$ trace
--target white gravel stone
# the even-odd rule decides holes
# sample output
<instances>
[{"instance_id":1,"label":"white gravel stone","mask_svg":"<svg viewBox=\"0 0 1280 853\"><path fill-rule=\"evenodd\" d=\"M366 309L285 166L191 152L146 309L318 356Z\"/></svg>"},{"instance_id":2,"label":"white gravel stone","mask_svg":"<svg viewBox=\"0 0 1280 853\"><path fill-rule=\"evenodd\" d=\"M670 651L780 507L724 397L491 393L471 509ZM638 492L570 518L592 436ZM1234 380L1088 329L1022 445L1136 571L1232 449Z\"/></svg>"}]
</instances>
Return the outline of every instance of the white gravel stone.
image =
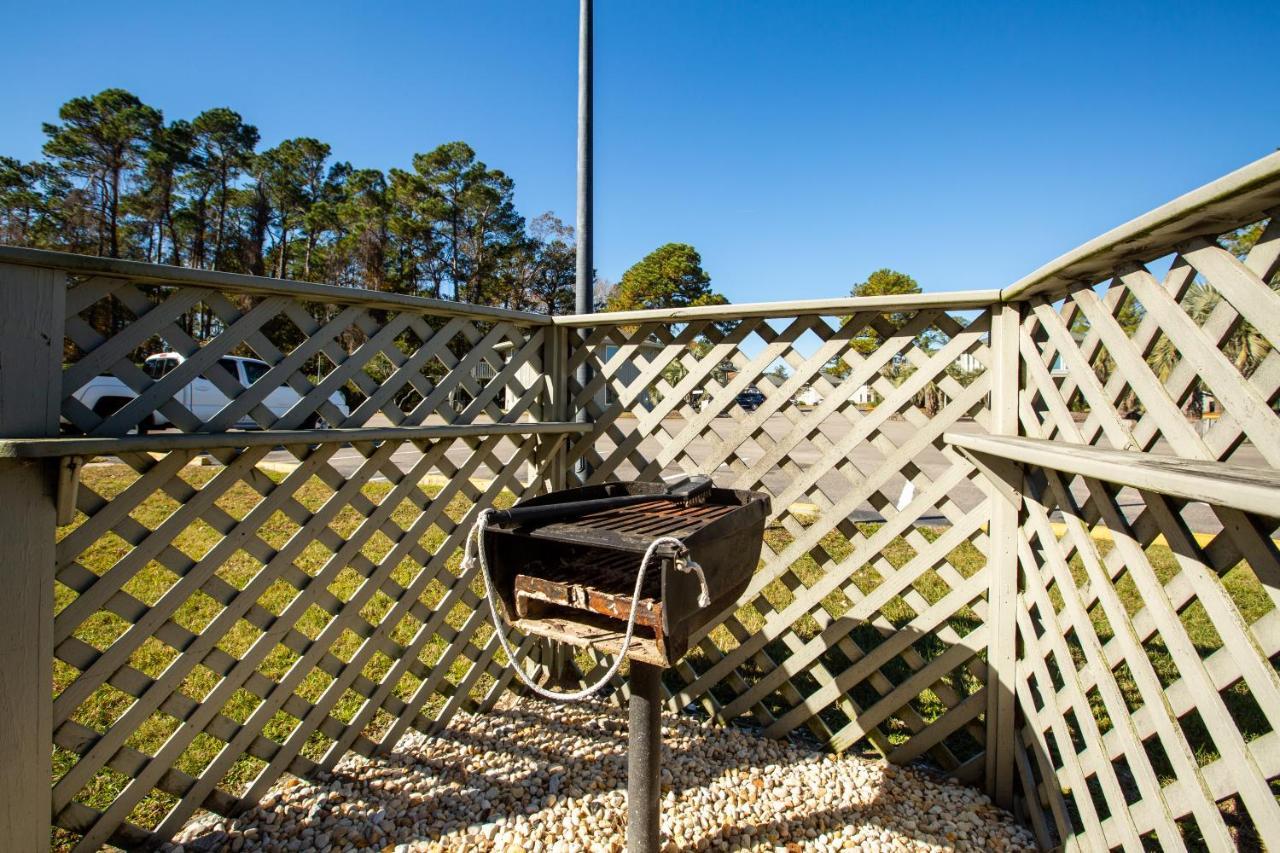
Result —
<instances>
[{"instance_id":1,"label":"white gravel stone","mask_svg":"<svg viewBox=\"0 0 1280 853\"><path fill-rule=\"evenodd\" d=\"M617 707L601 701L564 705L522 698L484 715L458 714L440 735L408 734L391 754L370 759L350 755L323 781L284 780L255 808L233 821L208 814L191 821L165 850L322 851L504 851L511 853L594 851L613 853L625 849L626 717ZM665 849L784 851L814 850L975 851L1035 850L1033 836L981 793L923 769L901 768L853 756L836 756L792 742L768 739L738 729L710 727L690 716L663 716L661 824Z\"/></svg>"}]
</instances>

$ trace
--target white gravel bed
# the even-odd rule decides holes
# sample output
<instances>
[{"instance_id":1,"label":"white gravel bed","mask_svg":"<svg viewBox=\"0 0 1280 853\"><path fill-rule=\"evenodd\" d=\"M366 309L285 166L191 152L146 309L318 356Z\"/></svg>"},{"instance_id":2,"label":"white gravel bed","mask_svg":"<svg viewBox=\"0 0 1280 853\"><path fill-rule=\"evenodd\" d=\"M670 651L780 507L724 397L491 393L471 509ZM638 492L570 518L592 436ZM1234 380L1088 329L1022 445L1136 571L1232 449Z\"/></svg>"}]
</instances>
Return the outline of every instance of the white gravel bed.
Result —
<instances>
[{"instance_id":1,"label":"white gravel bed","mask_svg":"<svg viewBox=\"0 0 1280 853\"><path fill-rule=\"evenodd\" d=\"M563 706L521 698L502 710L482 715L458 714L440 736L407 735L392 754L372 759L348 756L323 784L287 778L255 809L234 820L205 815L187 825L167 851L417 851L467 850L542 851L618 851L625 849L626 715L602 701ZM662 822L665 850L1033 850L1033 836L977 790L941 780L929 773L850 756L838 757L790 742L773 740L730 728L709 727L688 716L665 716L663 721Z\"/></svg>"}]
</instances>

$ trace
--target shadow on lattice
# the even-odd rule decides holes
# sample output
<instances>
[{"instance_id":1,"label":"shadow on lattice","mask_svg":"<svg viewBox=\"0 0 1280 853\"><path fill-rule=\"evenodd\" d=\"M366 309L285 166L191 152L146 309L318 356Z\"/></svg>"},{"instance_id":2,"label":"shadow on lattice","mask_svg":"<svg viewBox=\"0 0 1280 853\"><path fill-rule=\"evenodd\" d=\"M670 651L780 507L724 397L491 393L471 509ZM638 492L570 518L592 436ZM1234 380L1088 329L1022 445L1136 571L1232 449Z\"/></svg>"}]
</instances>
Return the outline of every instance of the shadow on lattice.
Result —
<instances>
[{"instance_id":1,"label":"shadow on lattice","mask_svg":"<svg viewBox=\"0 0 1280 853\"><path fill-rule=\"evenodd\" d=\"M859 680L802 725L823 745L853 722L858 709L866 710L953 646L939 635L937 631L919 632L910 626L921 607L936 603L952 589L932 568L919 574L907 589L919 597L914 607L901 594L890 597L875 614L876 626L858 618L845 625L841 620L852 604L847 594L870 595L884 580L869 564L853 572L847 583L818 602L822 623L811 612L790 624L782 636L774 639L733 670L732 677L721 676L704 697L685 709L727 722L717 711L733 704L745 690L786 664L793 654L790 642L809 643L828 630L841 635L781 687L767 691L750 715L766 732L770 722L795 710L796 702L823 686L813 674L815 669L838 676L862 657L873 653L891 637L900 642L909 636L910 643L877 666L874 673ZM846 742L844 747L862 752L874 747L887 755L907 744L913 735L983 689L985 649L938 673L876 726L869 741ZM752 636L764 627L766 617L755 603L746 603L736 611L737 632L723 626L713 630L704 643L693 649L680 667L667 673L666 685L674 695L705 674L721 658L739 646L736 636ZM835 529L822 537L821 548L834 563L824 572L809 555L789 566L789 575L806 588L840 567L855 554L856 545ZM984 737L979 722L972 721L945 738L946 751L933 751L925 758L937 767L949 771L982 754ZM972 577L983 570L986 559L973 544L965 542L941 557L963 578ZM982 622L971 606L956 608L943 623L959 639L971 634ZM794 601L797 593L777 578L765 586L756 600L768 601L773 612L781 612ZM880 554L895 570L907 565L918 552L900 535ZM777 554L794 538L777 524L767 531L767 545ZM916 527L914 531L932 543L942 531L931 527ZM583 672L593 673L598 662L579 654L578 663ZM862 537L872 536L882 525L869 523L855 525ZM985 589L976 600L985 601Z\"/></svg>"},{"instance_id":2,"label":"shadow on lattice","mask_svg":"<svg viewBox=\"0 0 1280 853\"><path fill-rule=\"evenodd\" d=\"M869 654L892 636L908 630L919 612L900 595L894 595L875 614L892 629L889 633L859 619L847 626L847 637L864 654ZM973 545L965 543L944 557L965 578L983 570L986 557ZM931 605L940 600L952 589L934 570L925 571L909 585ZM983 686L974 673L959 665L937 680L965 697L976 693ZM909 702L927 724L944 715L949 706L931 689L923 690ZM816 658L816 663L831 673L841 673L856 662L840 644L833 644ZM915 638L909 647L925 662L938 658L949 646L931 631ZM821 548L839 565L851 556L856 546L835 530L823 537ZM877 669L895 687L918 671L898 653ZM918 554L901 535L880 553L896 570L905 566ZM869 563L856 570L849 579L850 586L865 597L885 580ZM838 589L819 602L827 620L840 620L854 603ZM944 621L961 636L969 635L982 621L968 606L958 609ZM761 593L778 612L790 605L796 596L781 580L773 580ZM790 572L807 588L825 574L813 558L807 556L791 565ZM856 708L868 708L883 696L863 679L846 692ZM823 634L824 627L808 614L790 625L790 632L805 643ZM913 732L895 715L880 726L892 744L905 744ZM839 707L830 706L818 716L831 731L837 731L852 721ZM763 647L768 659L782 666L793 653L781 637ZM756 608L748 606L734 614L750 633L763 628L764 618ZM982 750L981 744L963 732L957 739L957 757L968 760ZM750 683L771 671L755 659L737 668L736 673ZM809 695L821 685L806 669L790 680L801 695ZM792 709L777 691L767 696L762 704L775 717ZM779 553L792 539L786 531L776 527L767 533L772 547ZM723 627L710 636L726 652L738 645ZM716 700L726 705L737 696L723 680L712 693ZM705 668L709 662L704 649L696 649L688 659L695 672ZM919 527L915 530L932 543L941 534L937 528ZM882 525L863 522L856 527L865 538L875 533Z\"/></svg>"},{"instance_id":3,"label":"shadow on lattice","mask_svg":"<svg viewBox=\"0 0 1280 853\"><path fill-rule=\"evenodd\" d=\"M1054 651L1026 666L1036 714L1044 712L1049 689L1060 697L1069 695L1068 679L1080 679L1091 717L1086 730L1074 711L1062 714L1067 737L1077 755L1089 752L1091 732L1105 741L1118 739L1116 714L1123 715L1122 725L1137 725L1143 754L1162 789L1183 778L1166 749L1166 738L1153 728L1151 715L1164 713L1161 703L1151 707L1134 668L1150 671L1176 714L1175 735L1187 745L1197 768L1207 772L1220 772L1221 751L1199 708L1219 699L1242 742L1264 748L1278 736L1238 666L1230 663L1236 652L1228 646L1201 599L1190 589L1180 560L1212 564L1205 554L1220 554L1217 576L1240 623L1276 669L1280 669L1280 650L1265 645L1280 617L1275 597L1236 549L1232 531L1193 535L1185 517L1187 502L1167 501L1185 535L1176 548L1168 545L1158 525L1142 526L1138 518L1145 505L1129 507L1129 524L1115 532L1099 519L1096 502L1090 497L1071 511L1070 516L1094 519L1080 528L1089 534L1084 552L1064 529L1054 529L1051 542L1034 535L1028 545L1041 556L1052 549L1064 560L1069 576L1040 563L1041 583L1028 579L1027 625L1047 645L1061 632L1066 659ZM1234 793L1218 801L1218 809L1231 835L1242 848L1255 846L1260 836L1241 797ZM1172 637L1158 627L1134 571L1149 572L1173 607L1177 621ZM1193 649L1196 661L1218 675L1217 697L1193 694L1172 642ZM1124 705L1110 707L1098 686L1087 645L1096 642L1116 655L1107 674ZM1132 806L1144 797L1131 765L1138 758L1120 750L1110 764L1127 803ZM1087 775L1089 804L1103 820L1115 813L1096 773ZM1108 566L1109 586L1123 612L1108 612L1097 592L1099 579L1088 564ZM1140 659L1125 658L1115 622L1119 617L1136 635L1142 654ZM1070 619L1068 596L1084 601L1091 634L1087 639ZM1193 846L1205 843L1199 824L1189 815L1175 821L1185 840ZM1046 760L1061 774L1069 766L1057 739L1048 739ZM1065 808L1076 826L1082 826L1080 792L1064 788ZM1116 537L1133 533L1144 562L1117 552ZM1272 523L1254 518L1256 536L1265 541L1275 536ZM1280 783L1272 781L1271 789L1280 796ZM1103 492L1115 501L1114 488Z\"/></svg>"},{"instance_id":4,"label":"shadow on lattice","mask_svg":"<svg viewBox=\"0 0 1280 853\"><path fill-rule=\"evenodd\" d=\"M441 660L473 611L461 602L450 609L439 632L418 649L419 673L404 673L391 691L403 702L410 701L433 666ZM298 583L315 576L334 552L314 541L291 563L297 572L285 571L256 598L255 606L277 617L301 591L282 578ZM69 720L89 732L105 733L132 705L134 697L108 683L97 688L76 706ZM435 610L457 583L459 555L451 553L418 599L422 609L401 618L388 637L404 648L424 624L418 617ZM98 463L83 470L83 505L100 505L135 487L144 476L127 465ZM145 608L160 601L180 579L171 568L153 559L120 588ZM105 609L90 614L71 632L75 640L99 652L107 651L131 624ZM109 532L70 559L96 577L103 576L132 550L127 541ZM97 771L75 794L76 801L100 810L109 806L131 778L109 766ZM130 735L125 746L149 756L178 729L179 720L160 709L150 715ZM205 592L191 593L172 614L172 622L194 635L200 633L222 610L222 604ZM158 679L181 651L151 636L129 655L125 668ZM263 567L263 562L245 550L238 550L214 572L227 596L243 591ZM161 526L180 505L159 487L133 507L129 517L143 536ZM435 693L418 711L429 719L438 714L470 673L472 662L465 653L453 658ZM202 520L184 527L173 539L173 548L189 561L198 560L218 544L222 535ZM255 669L258 690L269 689L299 660L301 645L277 644ZM176 769L197 779L224 746L220 739L201 732L173 765ZM263 624L241 618L217 642L218 649L235 660L263 635ZM153 789L132 811L128 821L150 829L178 802L171 793ZM267 763L247 753L238 757L217 785L222 791L238 796ZM233 519L242 520L264 497L242 480L226 490L215 503ZM279 510L256 533L264 545L278 549L304 528ZM177 693L198 703L220 683L220 675L198 664L182 681ZM339 613L365 577L346 566L326 585L331 609ZM243 725L263 699L242 686L218 709L222 718ZM301 643L312 642L336 615L312 603L294 626ZM333 489L314 476L291 495L306 510L316 511L334 496ZM330 672L315 666L293 693L306 703L314 703L334 680ZM225 469L188 466L162 486L201 489ZM348 505L328 523L331 547L352 533L365 517ZM358 612L369 628L381 624L395 600L379 589ZM281 709L263 728L262 737L283 744L301 720ZM351 722L367 698L348 688L327 715L343 725ZM361 677L379 686L395 662L378 650L361 669ZM349 662L363 638L347 629L327 649L337 662ZM301 755L319 762L334 741L320 727L310 734ZM389 582L403 590L424 568L408 557L391 570ZM486 671L470 685L464 707L475 707L494 686L494 676ZM376 742L394 719L381 707L362 727L363 736ZM54 659L55 701L80 673L62 659ZM473 504L460 493L452 498L443 513L450 526L461 523ZM77 752L55 745L54 784L77 764ZM372 566L391 550L391 540L379 533L361 549ZM447 538L440 526L432 525L418 542L428 553L436 554ZM391 522L406 529L420 510L403 500L391 514ZM360 492L374 506L391 491L391 483L365 483ZM58 582L55 595L59 615L79 597L74 589ZM485 619L466 640L477 649L485 647L492 632ZM88 518L81 512L74 523L59 530L60 541L73 534ZM470 604L478 604L483 591L478 580L470 587ZM71 844L74 837L56 830L57 844ZM509 506L515 496L505 491L495 503ZM439 485L422 488L430 499L440 493ZM269 471L264 475L278 484L286 475Z\"/></svg>"}]
</instances>

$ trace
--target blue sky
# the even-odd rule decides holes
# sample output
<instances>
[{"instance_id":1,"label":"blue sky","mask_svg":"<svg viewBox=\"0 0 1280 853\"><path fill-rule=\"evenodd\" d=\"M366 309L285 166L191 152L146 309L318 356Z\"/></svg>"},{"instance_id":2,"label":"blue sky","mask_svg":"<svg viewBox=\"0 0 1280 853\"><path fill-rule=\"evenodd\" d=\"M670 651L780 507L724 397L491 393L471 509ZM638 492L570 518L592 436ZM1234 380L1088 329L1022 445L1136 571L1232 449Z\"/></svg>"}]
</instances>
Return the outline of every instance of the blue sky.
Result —
<instances>
[{"instance_id":1,"label":"blue sky","mask_svg":"<svg viewBox=\"0 0 1280 853\"><path fill-rule=\"evenodd\" d=\"M1000 287L1102 231L1280 147L1280 112L1264 81L1273 75L1280 3L1019 4L800 2L601 2L597 2L597 268L611 280L660 243L682 240L698 247L715 286L736 302L840 295L878 266L891 266L914 275L928 291ZM529 217L548 209L573 220L576 2L549 0L339 4L315 3L215 3L10 4L3 15L11 38L0 56L0 153L33 159L44 140L39 128L65 99L111 86L128 87L173 119L227 104L260 128L265 146L289 136L315 135L356 166L406 166L412 154L456 138L470 142L484 160L514 176L520 210Z\"/></svg>"}]
</instances>

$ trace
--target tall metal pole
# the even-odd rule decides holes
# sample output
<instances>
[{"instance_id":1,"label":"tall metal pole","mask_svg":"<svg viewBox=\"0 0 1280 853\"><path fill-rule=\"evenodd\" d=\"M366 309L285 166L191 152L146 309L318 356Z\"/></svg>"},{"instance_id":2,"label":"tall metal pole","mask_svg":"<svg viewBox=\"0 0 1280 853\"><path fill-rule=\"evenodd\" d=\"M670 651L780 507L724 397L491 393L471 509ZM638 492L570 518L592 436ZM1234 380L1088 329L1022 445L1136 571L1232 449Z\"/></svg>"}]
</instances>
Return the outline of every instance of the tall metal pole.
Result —
<instances>
[{"instance_id":1,"label":"tall metal pole","mask_svg":"<svg viewBox=\"0 0 1280 853\"><path fill-rule=\"evenodd\" d=\"M577 314L592 314L594 304L593 213L593 17L592 0L580 0L579 33L577 157L576 252L575 310ZM576 381L579 388L585 388L592 378L589 365L584 361L576 371ZM578 477L585 481L590 472L584 456L577 463ZM590 422L589 414L584 406L574 412L575 421L582 423ZM582 329L581 336L585 340L586 331Z\"/></svg>"},{"instance_id":2,"label":"tall metal pole","mask_svg":"<svg viewBox=\"0 0 1280 853\"><path fill-rule=\"evenodd\" d=\"M629 853L657 853L659 846L661 668L632 660L630 675L628 778L628 816L627 839ZM594 305L593 220L593 0L580 0L579 37L576 260L575 311L579 314L592 314ZM584 389L591 380L590 366L584 361L577 371L577 386ZM578 476L584 481L590 472L584 457L578 463ZM591 418L583 406L575 412L575 420L586 424Z\"/></svg>"},{"instance_id":3,"label":"tall metal pole","mask_svg":"<svg viewBox=\"0 0 1280 853\"><path fill-rule=\"evenodd\" d=\"M593 25L592 0L580 0L578 84L576 248L575 312L579 314L590 314L593 309L593 68Z\"/></svg>"}]
</instances>

